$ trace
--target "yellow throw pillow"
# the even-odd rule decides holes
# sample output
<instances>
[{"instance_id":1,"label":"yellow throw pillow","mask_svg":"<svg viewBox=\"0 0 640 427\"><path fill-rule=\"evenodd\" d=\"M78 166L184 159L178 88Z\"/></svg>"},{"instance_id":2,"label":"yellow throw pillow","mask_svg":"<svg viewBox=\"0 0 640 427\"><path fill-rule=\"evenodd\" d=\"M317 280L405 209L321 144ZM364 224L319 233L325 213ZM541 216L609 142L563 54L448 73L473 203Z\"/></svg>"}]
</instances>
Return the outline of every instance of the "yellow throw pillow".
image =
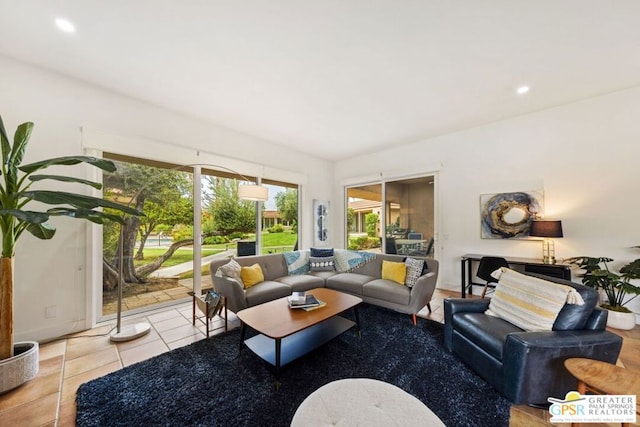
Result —
<instances>
[{"instance_id":1,"label":"yellow throw pillow","mask_svg":"<svg viewBox=\"0 0 640 427\"><path fill-rule=\"evenodd\" d=\"M264 281L264 276L260 265L257 263L249 267L241 267L241 278L244 284L245 289L247 289L254 285Z\"/></svg>"},{"instance_id":2,"label":"yellow throw pillow","mask_svg":"<svg viewBox=\"0 0 640 427\"><path fill-rule=\"evenodd\" d=\"M382 269L381 278L384 279L391 280L401 285L405 285L406 273L406 266L404 262L394 262L383 260L382 263Z\"/></svg>"}]
</instances>

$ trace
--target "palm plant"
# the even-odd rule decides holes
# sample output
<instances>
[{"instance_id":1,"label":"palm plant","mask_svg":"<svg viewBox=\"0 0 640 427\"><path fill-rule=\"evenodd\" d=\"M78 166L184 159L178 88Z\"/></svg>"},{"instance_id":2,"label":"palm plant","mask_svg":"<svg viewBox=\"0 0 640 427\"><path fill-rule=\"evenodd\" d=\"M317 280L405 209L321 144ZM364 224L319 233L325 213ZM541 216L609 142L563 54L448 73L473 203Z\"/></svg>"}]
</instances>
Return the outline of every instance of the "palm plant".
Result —
<instances>
[{"instance_id":1,"label":"palm plant","mask_svg":"<svg viewBox=\"0 0 640 427\"><path fill-rule=\"evenodd\" d=\"M584 270L584 273L579 275L582 279L583 284L597 290L601 290L605 295L607 300L607 304L602 304L602 307L614 311L631 313L631 311L623 306L640 295L640 287L633 284L631 280L640 279L640 259L633 260L620 268L619 273L615 273L609 269L608 263L613 262L613 259L605 257L591 257L581 256L567 259L565 261L575 265ZM633 294L633 297L627 298L628 294Z\"/></svg>"},{"instance_id":2,"label":"palm plant","mask_svg":"<svg viewBox=\"0 0 640 427\"><path fill-rule=\"evenodd\" d=\"M27 122L19 125L14 135L13 145L9 140L0 115L0 141L2 157L0 187L0 230L2 234L2 247L0 259L0 361L13 356L13 302L14 280L14 259L17 242L25 231L39 239L46 240L53 238L57 229L47 222L53 216L62 216L83 219L99 224L109 221L123 222L123 218L118 214L143 215L136 209L96 197L60 191L29 190L33 183L46 180L87 185L97 189L103 187L99 183L69 176L55 175L42 175L33 173L52 166L68 166L85 163L110 172L116 169L112 161L86 156L70 156L54 158L33 163L22 165L27 145L33 129L33 123ZM33 201L53 206L43 211L26 210L26 205ZM117 213L102 212L100 208L113 208Z\"/></svg>"}]
</instances>

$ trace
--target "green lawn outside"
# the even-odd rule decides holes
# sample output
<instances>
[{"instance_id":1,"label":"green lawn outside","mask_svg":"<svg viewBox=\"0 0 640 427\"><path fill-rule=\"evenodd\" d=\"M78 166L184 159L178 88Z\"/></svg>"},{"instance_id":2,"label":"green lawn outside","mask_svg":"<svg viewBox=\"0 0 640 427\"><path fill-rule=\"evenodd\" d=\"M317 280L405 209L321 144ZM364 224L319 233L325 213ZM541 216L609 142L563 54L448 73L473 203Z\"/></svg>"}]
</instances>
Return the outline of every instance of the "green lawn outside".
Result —
<instances>
[{"instance_id":1,"label":"green lawn outside","mask_svg":"<svg viewBox=\"0 0 640 427\"><path fill-rule=\"evenodd\" d=\"M265 254L276 252L284 252L292 250L297 240L297 234L288 233L287 231L282 233L263 233L263 249L262 253ZM210 248L218 248L224 251L226 246L232 249L235 247L233 243L228 244L214 245L209 245ZM187 279L193 277L193 270L180 274L180 279ZM202 269L202 276L205 276L209 274L209 267L205 265ZM254 238L255 234L246 238L249 239ZM205 252L203 248L203 257Z\"/></svg>"},{"instance_id":2,"label":"green lawn outside","mask_svg":"<svg viewBox=\"0 0 640 427\"><path fill-rule=\"evenodd\" d=\"M180 249L175 252L172 257L167 260L163 263L162 267L168 267L187 262L192 261L193 257L191 248L190 247L186 249ZM145 248L144 253L144 260L134 260L134 264L136 267L153 262L158 257L166 252L166 248ZM221 245L202 246L202 255L203 257L224 251L225 249L223 244L221 248L215 247Z\"/></svg>"},{"instance_id":3,"label":"green lawn outside","mask_svg":"<svg viewBox=\"0 0 640 427\"><path fill-rule=\"evenodd\" d=\"M291 251L295 245L298 237L298 235L287 231L280 233L274 233L262 232L262 253L265 254L277 252L282 252ZM247 234L247 236L244 240L255 240L255 234ZM227 244L230 249L235 249L233 241ZM212 245L212 247L223 247L226 245Z\"/></svg>"},{"instance_id":4,"label":"green lawn outside","mask_svg":"<svg viewBox=\"0 0 640 427\"><path fill-rule=\"evenodd\" d=\"M264 232L262 236L263 254L278 252L292 251L297 239L297 235L289 232L275 233ZM171 258L167 260L163 263L162 267L169 267L186 262L192 261L192 250L190 246L176 251ZM133 264L137 267L141 265L150 263L167 251L165 248L145 248L144 253L144 261L135 260ZM202 257L204 257L230 249L235 249L235 243L231 242L226 244L208 245L202 245ZM255 235L248 235L247 240L255 237Z\"/></svg>"},{"instance_id":5,"label":"green lawn outside","mask_svg":"<svg viewBox=\"0 0 640 427\"><path fill-rule=\"evenodd\" d=\"M291 251L295 245L298 235L288 232L284 232L280 233L262 233L262 253L264 254L271 253L268 251L277 252L282 252Z\"/></svg>"}]
</instances>

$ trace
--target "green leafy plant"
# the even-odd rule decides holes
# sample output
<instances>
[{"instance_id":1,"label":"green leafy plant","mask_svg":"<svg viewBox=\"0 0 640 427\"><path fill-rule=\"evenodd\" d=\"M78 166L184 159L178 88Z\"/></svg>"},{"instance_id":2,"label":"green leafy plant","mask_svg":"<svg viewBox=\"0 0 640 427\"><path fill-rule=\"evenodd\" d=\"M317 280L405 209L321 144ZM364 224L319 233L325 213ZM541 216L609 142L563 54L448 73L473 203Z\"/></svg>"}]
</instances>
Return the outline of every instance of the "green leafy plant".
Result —
<instances>
[{"instance_id":1,"label":"green leafy plant","mask_svg":"<svg viewBox=\"0 0 640 427\"><path fill-rule=\"evenodd\" d=\"M370 237L375 237L377 233L377 230L379 221L379 217L377 214L373 213L369 213L365 215L366 228L367 234Z\"/></svg>"},{"instance_id":2,"label":"green leafy plant","mask_svg":"<svg viewBox=\"0 0 640 427\"><path fill-rule=\"evenodd\" d=\"M361 237L351 238L349 241L348 249L353 250L363 250L367 249L378 248L381 246L380 239L376 237L360 236Z\"/></svg>"},{"instance_id":3,"label":"green leafy plant","mask_svg":"<svg viewBox=\"0 0 640 427\"><path fill-rule=\"evenodd\" d=\"M640 294L640 287L630 282L633 280L640 279L640 259L633 260L620 268L618 273L611 271L608 264L615 260L607 257L591 257L581 256L567 259L565 261L575 265L584 270L584 273L579 275L582 279L583 284L597 290L601 290L605 295L608 303L600 305L604 308L621 312L631 312L625 305ZM627 295L635 295L630 297Z\"/></svg>"},{"instance_id":4,"label":"green leafy plant","mask_svg":"<svg viewBox=\"0 0 640 427\"><path fill-rule=\"evenodd\" d=\"M193 239L193 225L188 225L180 224L175 226L172 232L173 241L177 241L189 239Z\"/></svg>"},{"instance_id":5,"label":"green leafy plant","mask_svg":"<svg viewBox=\"0 0 640 427\"><path fill-rule=\"evenodd\" d=\"M0 228L2 234L2 249L0 259L0 361L13 356L13 319L14 261L16 245L20 237L26 232L39 239L46 240L54 238L56 230L48 221L50 217L61 216L88 220L99 225L109 221L124 222L121 214L140 216L142 213L133 208L100 198L68 192L45 190L30 190L32 184L42 181L54 181L60 183L73 183L85 185L98 189L103 186L99 183L64 175L46 175L34 173L51 166L69 166L85 163L110 172L116 169L112 161L86 156L68 156L49 159L22 165L26 150L34 125L30 121L19 125L11 144L0 116L0 139L2 159L0 170ZM43 211L28 210L26 205L33 201L53 206ZM111 212L103 212L100 208L110 208Z\"/></svg>"},{"instance_id":6,"label":"green leafy plant","mask_svg":"<svg viewBox=\"0 0 640 427\"><path fill-rule=\"evenodd\" d=\"M268 228L267 227L267 232L270 233L280 233L284 232L284 228L281 224L277 224L273 226Z\"/></svg>"}]
</instances>

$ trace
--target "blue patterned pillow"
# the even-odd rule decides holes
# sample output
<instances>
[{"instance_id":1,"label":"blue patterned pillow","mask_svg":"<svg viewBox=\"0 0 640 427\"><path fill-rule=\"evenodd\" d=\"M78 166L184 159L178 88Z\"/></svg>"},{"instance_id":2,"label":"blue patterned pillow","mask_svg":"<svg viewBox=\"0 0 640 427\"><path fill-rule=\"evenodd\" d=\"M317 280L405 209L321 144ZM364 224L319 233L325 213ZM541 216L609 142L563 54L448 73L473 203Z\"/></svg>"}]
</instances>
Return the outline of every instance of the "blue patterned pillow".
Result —
<instances>
[{"instance_id":1,"label":"blue patterned pillow","mask_svg":"<svg viewBox=\"0 0 640 427\"><path fill-rule=\"evenodd\" d=\"M334 254L335 264L335 269L339 272L348 272L359 267L376 258L376 254L362 251L355 251L343 249L336 249Z\"/></svg>"},{"instance_id":2,"label":"blue patterned pillow","mask_svg":"<svg viewBox=\"0 0 640 427\"><path fill-rule=\"evenodd\" d=\"M283 254L287 265L288 273L291 275L296 275L305 274L310 271L309 260L309 251L305 250L288 252Z\"/></svg>"}]
</instances>

